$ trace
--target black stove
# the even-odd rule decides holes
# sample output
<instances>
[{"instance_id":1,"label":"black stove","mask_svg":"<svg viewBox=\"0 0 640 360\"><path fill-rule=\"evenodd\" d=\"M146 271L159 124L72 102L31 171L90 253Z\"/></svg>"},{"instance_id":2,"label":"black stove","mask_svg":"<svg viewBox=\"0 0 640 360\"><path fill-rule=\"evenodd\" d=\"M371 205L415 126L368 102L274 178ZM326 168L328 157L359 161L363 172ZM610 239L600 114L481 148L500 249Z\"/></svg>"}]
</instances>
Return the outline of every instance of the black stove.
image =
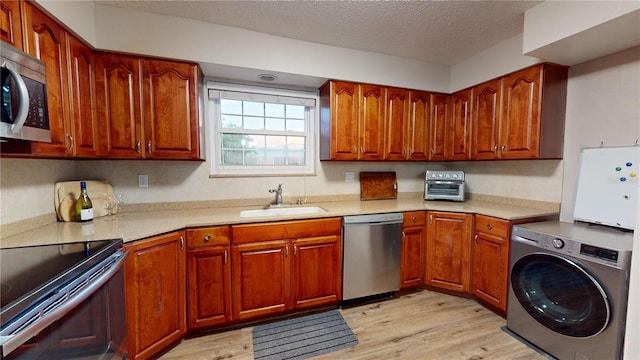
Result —
<instances>
[{"instance_id":1,"label":"black stove","mask_svg":"<svg viewBox=\"0 0 640 360\"><path fill-rule=\"evenodd\" d=\"M16 316L25 311L36 303L40 302L51 296L59 288L104 260L122 248L122 239L117 239L48 245L6 248L0 249L0 328L4 328Z\"/></svg>"}]
</instances>

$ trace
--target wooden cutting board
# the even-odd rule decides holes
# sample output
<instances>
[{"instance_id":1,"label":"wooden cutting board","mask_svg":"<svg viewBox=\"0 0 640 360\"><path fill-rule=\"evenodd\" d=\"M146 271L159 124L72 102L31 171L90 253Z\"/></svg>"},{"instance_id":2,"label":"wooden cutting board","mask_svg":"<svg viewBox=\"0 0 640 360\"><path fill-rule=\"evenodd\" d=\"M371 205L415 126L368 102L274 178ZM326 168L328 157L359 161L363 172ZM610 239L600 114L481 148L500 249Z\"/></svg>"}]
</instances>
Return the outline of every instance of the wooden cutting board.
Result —
<instances>
[{"instance_id":1,"label":"wooden cutting board","mask_svg":"<svg viewBox=\"0 0 640 360\"><path fill-rule=\"evenodd\" d=\"M76 221L75 209L75 205L80 193L80 181L70 181L66 182L59 182L54 185L54 204L56 211L59 220L65 222ZM104 207L107 197L114 197L113 187L108 181L104 180L86 180L87 192L93 206L94 218L106 216L107 212Z\"/></svg>"},{"instance_id":2,"label":"wooden cutting board","mask_svg":"<svg viewBox=\"0 0 640 360\"><path fill-rule=\"evenodd\" d=\"M397 187L396 172L360 172L361 200L372 200L393 199L397 199Z\"/></svg>"}]
</instances>

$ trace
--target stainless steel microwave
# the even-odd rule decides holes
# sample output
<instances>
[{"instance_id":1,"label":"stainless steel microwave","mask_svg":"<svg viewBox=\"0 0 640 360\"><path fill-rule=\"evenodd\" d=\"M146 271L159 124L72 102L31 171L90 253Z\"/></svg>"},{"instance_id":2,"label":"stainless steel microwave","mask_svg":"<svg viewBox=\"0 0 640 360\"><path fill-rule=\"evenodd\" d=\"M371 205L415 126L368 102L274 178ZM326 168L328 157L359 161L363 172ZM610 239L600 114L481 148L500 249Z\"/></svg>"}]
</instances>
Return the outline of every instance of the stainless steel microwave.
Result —
<instances>
[{"instance_id":1,"label":"stainless steel microwave","mask_svg":"<svg viewBox=\"0 0 640 360\"><path fill-rule=\"evenodd\" d=\"M51 142L47 103L45 64L42 61L6 43L2 43L1 63L2 103L1 110L0 139L4 141L11 139Z\"/></svg>"}]
</instances>

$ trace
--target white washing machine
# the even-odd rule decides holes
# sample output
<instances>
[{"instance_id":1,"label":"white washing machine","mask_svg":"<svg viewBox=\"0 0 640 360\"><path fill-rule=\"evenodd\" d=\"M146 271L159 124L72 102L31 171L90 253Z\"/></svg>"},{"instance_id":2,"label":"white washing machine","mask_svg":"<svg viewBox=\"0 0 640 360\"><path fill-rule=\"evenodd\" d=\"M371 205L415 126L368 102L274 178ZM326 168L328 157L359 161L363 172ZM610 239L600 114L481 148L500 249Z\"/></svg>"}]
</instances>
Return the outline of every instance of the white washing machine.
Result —
<instances>
[{"instance_id":1,"label":"white washing machine","mask_svg":"<svg viewBox=\"0 0 640 360\"><path fill-rule=\"evenodd\" d=\"M547 353L561 360L581 360L622 359L633 233L619 229L581 223L568 223L556 221L514 225L511 243L509 290L507 317L507 328Z\"/></svg>"}]
</instances>

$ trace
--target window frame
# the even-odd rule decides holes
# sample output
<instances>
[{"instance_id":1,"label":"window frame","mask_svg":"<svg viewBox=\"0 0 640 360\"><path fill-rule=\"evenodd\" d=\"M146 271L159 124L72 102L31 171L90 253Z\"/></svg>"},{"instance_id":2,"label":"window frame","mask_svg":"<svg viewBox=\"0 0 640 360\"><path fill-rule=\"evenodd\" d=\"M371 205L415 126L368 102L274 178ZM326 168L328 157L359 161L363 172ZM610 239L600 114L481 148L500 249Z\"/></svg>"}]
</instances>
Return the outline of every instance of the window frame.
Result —
<instances>
[{"instance_id":1,"label":"window frame","mask_svg":"<svg viewBox=\"0 0 640 360\"><path fill-rule=\"evenodd\" d=\"M214 81L208 81L206 84L207 122L209 130L207 132L211 145L208 151L210 162L209 177L258 177L281 176L297 176L316 175L318 147L317 136L319 132L319 91L315 89L299 90L253 85L236 84ZM220 107L220 92L234 92L255 94L259 97L263 95L290 98L298 98L307 100L312 100L314 104L312 109L305 105L305 133L292 132L287 135L296 136L304 135L305 139L305 165L301 166L291 165L222 165L222 138L223 134ZM266 130L248 130L244 133L263 135L273 135L274 131Z\"/></svg>"}]
</instances>

